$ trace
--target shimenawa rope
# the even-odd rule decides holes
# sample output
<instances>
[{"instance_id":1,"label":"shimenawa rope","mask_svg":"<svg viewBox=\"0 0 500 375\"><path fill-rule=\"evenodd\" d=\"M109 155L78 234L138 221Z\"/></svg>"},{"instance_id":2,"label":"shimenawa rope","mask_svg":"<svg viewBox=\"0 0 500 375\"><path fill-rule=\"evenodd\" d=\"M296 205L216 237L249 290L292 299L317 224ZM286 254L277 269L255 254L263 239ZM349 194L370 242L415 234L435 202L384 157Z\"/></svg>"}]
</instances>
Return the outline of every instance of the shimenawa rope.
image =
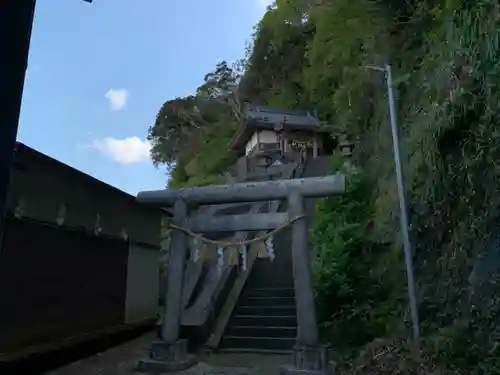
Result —
<instances>
[{"instance_id":1,"label":"shimenawa rope","mask_svg":"<svg viewBox=\"0 0 500 375\"><path fill-rule=\"evenodd\" d=\"M263 241L272 236L283 230L296 221L305 217L305 215L300 215L296 217L288 220L284 223L276 228L265 234L248 240L240 241L220 241L212 240L201 235L193 232L188 229L174 224L170 224L170 227L175 230L178 230L198 240L207 244L211 244L221 248L250 245L250 244Z\"/></svg>"}]
</instances>

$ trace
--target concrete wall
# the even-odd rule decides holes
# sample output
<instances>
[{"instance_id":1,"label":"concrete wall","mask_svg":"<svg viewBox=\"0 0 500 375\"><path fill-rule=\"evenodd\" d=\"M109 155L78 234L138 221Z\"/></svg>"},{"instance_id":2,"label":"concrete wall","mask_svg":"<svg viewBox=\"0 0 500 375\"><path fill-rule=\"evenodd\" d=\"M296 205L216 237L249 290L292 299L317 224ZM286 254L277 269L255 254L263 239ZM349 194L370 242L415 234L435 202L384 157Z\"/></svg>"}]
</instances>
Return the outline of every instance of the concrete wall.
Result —
<instances>
[{"instance_id":1,"label":"concrete wall","mask_svg":"<svg viewBox=\"0 0 500 375\"><path fill-rule=\"evenodd\" d=\"M237 161L234 168L234 176L237 177L237 180L241 181L245 180L248 172L248 160L247 156L241 156Z\"/></svg>"},{"instance_id":2,"label":"concrete wall","mask_svg":"<svg viewBox=\"0 0 500 375\"><path fill-rule=\"evenodd\" d=\"M124 323L128 248L126 241L100 236L93 236L76 230L64 229L57 226L7 216L2 248L0 252L0 294L2 305L0 312L0 353L11 353L29 346L51 343L59 344L65 338L82 336L121 326Z\"/></svg>"},{"instance_id":3,"label":"concrete wall","mask_svg":"<svg viewBox=\"0 0 500 375\"><path fill-rule=\"evenodd\" d=\"M127 287L125 309L125 323L131 323L156 317L158 313L159 281L159 253L157 249L143 245L131 243L129 247L127 275Z\"/></svg>"},{"instance_id":4,"label":"concrete wall","mask_svg":"<svg viewBox=\"0 0 500 375\"><path fill-rule=\"evenodd\" d=\"M22 254L31 251L22 262L29 264L33 263L33 267L26 271L25 279L36 278L41 271L37 269L42 260L50 261L49 255L58 251L58 275L52 275L46 286L42 285L45 281L36 281L45 288L53 288L50 280L58 278L56 284L61 286L57 295L62 301L71 299L66 289L59 291L66 284L74 291L91 284L88 278L100 277L98 281L108 278L105 282L114 303L114 320L104 321L101 325L96 323L93 328L100 329L107 325L137 322L156 317L158 312L159 262L161 219L161 210L137 204L134 197L21 144L16 153L16 161L13 169L8 201L8 208L14 222L31 223L33 235L23 228L31 242L9 241L9 251L4 251L4 268L16 267L17 258L5 258L9 254ZM99 293L92 290L84 304L95 309L94 315L109 314L108 309L99 299ZM84 333L86 321L82 320L75 329L77 334ZM121 262L108 260L119 251L114 248L120 248L122 258ZM43 316L38 325L52 324L49 318ZM80 263L85 269L79 274L72 269ZM92 256L93 266L85 267L84 262ZM47 327L47 335L56 337L53 328ZM96 235L93 228L98 225L102 231ZM75 313L70 312L67 318L72 319ZM9 295L5 290L0 294L4 297ZM15 235L11 229L11 236L7 233L7 239ZM43 237L48 230L52 235ZM24 234L15 232L20 239ZM5 281L4 285L13 285ZM103 299L109 298L104 293Z\"/></svg>"}]
</instances>

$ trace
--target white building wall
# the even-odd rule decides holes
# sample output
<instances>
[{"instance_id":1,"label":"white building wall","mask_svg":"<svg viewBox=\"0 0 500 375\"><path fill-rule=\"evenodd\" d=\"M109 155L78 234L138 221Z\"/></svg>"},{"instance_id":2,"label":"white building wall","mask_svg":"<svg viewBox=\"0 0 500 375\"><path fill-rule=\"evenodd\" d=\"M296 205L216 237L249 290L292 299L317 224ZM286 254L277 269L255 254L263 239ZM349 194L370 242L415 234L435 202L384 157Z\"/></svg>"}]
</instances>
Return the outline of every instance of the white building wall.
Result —
<instances>
[{"instance_id":1,"label":"white building wall","mask_svg":"<svg viewBox=\"0 0 500 375\"><path fill-rule=\"evenodd\" d=\"M269 130L261 130L259 133L259 137L260 143L274 143L278 142L278 138L277 134L273 131Z\"/></svg>"},{"instance_id":2,"label":"white building wall","mask_svg":"<svg viewBox=\"0 0 500 375\"><path fill-rule=\"evenodd\" d=\"M248 155L255 145L257 144L258 140L257 133L254 133L249 141L247 142L245 151L245 155Z\"/></svg>"},{"instance_id":3,"label":"white building wall","mask_svg":"<svg viewBox=\"0 0 500 375\"><path fill-rule=\"evenodd\" d=\"M268 130L261 130L259 131L254 133L250 140L247 142L246 146L245 155L248 155L252 149L256 146L258 142L263 143L274 143L278 142L278 138L276 133L274 131Z\"/></svg>"}]
</instances>

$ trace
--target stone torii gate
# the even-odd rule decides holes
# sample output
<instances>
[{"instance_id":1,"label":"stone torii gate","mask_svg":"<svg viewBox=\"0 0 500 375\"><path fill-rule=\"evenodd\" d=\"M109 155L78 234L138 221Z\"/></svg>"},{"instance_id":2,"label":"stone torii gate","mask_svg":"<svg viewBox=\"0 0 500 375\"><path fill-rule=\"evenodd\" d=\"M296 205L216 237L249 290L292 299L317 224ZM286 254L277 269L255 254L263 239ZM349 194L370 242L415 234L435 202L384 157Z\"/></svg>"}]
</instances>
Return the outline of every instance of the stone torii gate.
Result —
<instances>
[{"instance_id":1,"label":"stone torii gate","mask_svg":"<svg viewBox=\"0 0 500 375\"><path fill-rule=\"evenodd\" d=\"M298 326L296 344L293 351L293 364L282 369L282 374L322 374L331 373L326 347L319 346L315 304L312 286L311 263L309 253L307 224L304 218L304 198L316 198L342 194L345 190L345 176L338 174L324 177L242 183L192 188L140 192L136 198L139 203L174 208L173 228L168 269L168 287L164 315L161 330L161 341L153 343L150 359L141 360L137 369L144 372L163 372L184 370L197 362L194 356L187 355L186 340L179 340L181 304L188 237L187 233L254 231L272 230L288 224L292 227L292 238L291 245L295 294ZM189 217L190 206L282 200L288 200L288 213L263 213L221 216L215 216L210 218L196 217Z\"/></svg>"}]
</instances>

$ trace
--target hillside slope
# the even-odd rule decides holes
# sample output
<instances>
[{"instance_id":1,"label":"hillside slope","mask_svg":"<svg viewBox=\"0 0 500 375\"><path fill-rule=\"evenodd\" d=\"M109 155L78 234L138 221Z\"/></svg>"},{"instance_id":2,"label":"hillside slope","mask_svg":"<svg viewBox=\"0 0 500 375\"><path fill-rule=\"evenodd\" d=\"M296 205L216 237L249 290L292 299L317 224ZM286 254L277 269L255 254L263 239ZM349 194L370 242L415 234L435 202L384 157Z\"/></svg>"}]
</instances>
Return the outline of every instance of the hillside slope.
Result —
<instances>
[{"instance_id":1,"label":"hillside slope","mask_svg":"<svg viewBox=\"0 0 500 375\"><path fill-rule=\"evenodd\" d=\"M222 64L206 77L195 96L165 103L150 134L156 163L175 163L172 185L212 183L235 160L226 147L237 127L240 105L246 101L282 108L316 109L322 120L334 123L355 143L354 160L363 178L351 177L350 191L346 198L326 200L320 205L315 225L318 256L315 270L317 278L331 284L317 284L318 293L328 291L318 300L327 339L344 355L356 353L366 345L386 353L395 345L402 351L409 333L404 268L398 236L397 199L385 81L380 73L362 67L390 62L393 66L398 117L400 121L415 259L425 357L450 372L479 375L500 373L500 361L496 359L499 304L495 295L500 262L498 254L498 224L500 157L498 124L500 85L500 35L498 2L491 0L320 0L277 0L256 27L254 37L240 70ZM335 285L320 275L330 275L331 268L336 270ZM398 373L396 368L388 366L389 370L376 370L381 374ZM376 339L397 336L400 340Z\"/></svg>"}]
</instances>

